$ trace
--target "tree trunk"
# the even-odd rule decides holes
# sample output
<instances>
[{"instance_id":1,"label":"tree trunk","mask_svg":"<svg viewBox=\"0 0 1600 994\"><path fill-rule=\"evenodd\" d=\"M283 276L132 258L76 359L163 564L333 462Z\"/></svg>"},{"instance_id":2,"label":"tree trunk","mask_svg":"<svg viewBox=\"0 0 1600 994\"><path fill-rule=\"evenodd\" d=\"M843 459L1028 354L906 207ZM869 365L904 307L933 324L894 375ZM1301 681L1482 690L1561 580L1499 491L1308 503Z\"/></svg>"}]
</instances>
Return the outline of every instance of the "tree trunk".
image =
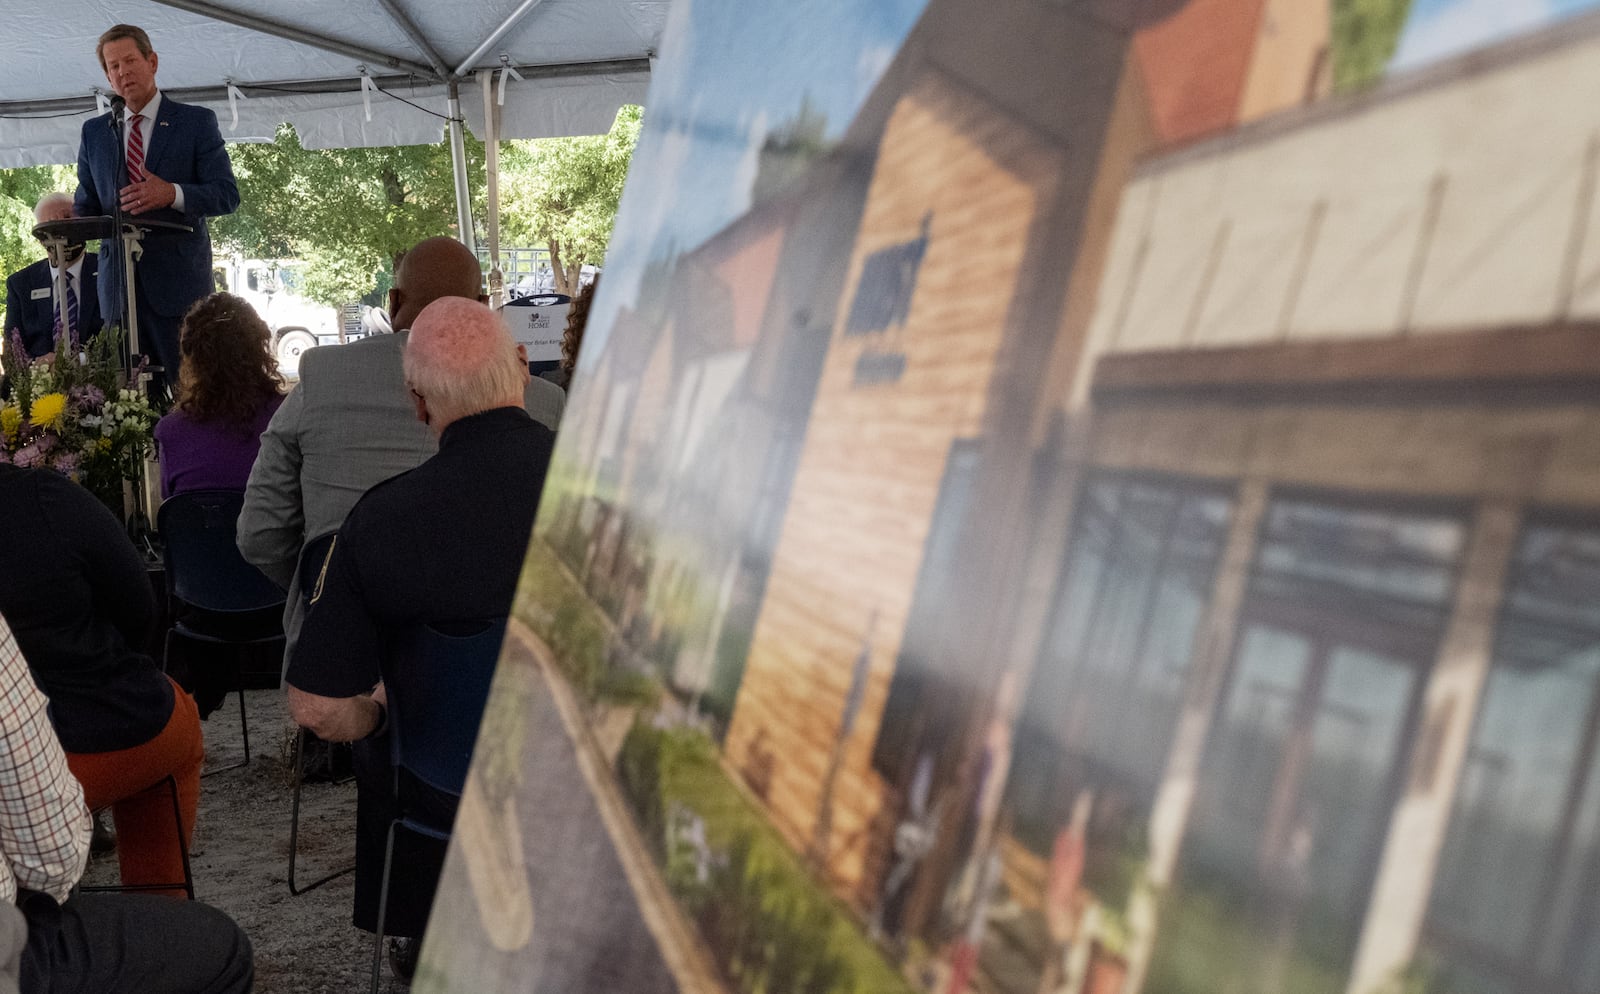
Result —
<instances>
[{"instance_id":1,"label":"tree trunk","mask_svg":"<svg viewBox=\"0 0 1600 994\"><path fill-rule=\"evenodd\" d=\"M570 260L563 260L559 239L548 239L547 244L550 255L550 261L553 277L553 291L575 298L579 288L579 281L584 257L579 255Z\"/></svg>"},{"instance_id":2,"label":"tree trunk","mask_svg":"<svg viewBox=\"0 0 1600 994\"><path fill-rule=\"evenodd\" d=\"M381 167L380 178L383 188L386 202L393 206L403 206L406 202L406 192L403 182L391 164L386 163ZM406 249L402 249L393 253L391 257L391 273L398 274L401 259Z\"/></svg>"}]
</instances>

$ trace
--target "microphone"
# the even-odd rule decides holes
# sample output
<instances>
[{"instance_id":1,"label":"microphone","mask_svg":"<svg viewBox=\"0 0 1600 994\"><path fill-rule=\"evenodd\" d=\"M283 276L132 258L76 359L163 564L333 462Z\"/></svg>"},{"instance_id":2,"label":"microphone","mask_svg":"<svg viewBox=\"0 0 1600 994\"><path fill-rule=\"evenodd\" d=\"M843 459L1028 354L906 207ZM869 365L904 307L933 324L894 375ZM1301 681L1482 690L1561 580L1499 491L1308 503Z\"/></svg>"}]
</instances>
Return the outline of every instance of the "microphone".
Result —
<instances>
[{"instance_id":1,"label":"microphone","mask_svg":"<svg viewBox=\"0 0 1600 994\"><path fill-rule=\"evenodd\" d=\"M109 122L113 127L119 127L122 120L125 108L125 99L120 95L114 95L110 98L111 116Z\"/></svg>"}]
</instances>

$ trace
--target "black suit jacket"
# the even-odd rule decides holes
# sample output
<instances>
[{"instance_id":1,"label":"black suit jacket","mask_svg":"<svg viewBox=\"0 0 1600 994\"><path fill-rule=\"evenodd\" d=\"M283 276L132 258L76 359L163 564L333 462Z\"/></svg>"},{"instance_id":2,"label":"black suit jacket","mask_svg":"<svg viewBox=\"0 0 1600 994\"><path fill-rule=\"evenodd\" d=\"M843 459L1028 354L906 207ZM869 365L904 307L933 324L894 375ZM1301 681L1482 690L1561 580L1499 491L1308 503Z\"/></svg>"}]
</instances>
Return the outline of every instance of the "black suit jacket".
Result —
<instances>
[{"instance_id":1,"label":"black suit jacket","mask_svg":"<svg viewBox=\"0 0 1600 994\"><path fill-rule=\"evenodd\" d=\"M8 338L13 331L19 332L29 356L36 357L54 350L53 334L56 306L48 260L40 260L10 275L6 280L7 296L5 324ZM98 258L87 253L83 259L80 285L77 291L79 302L79 338L84 341L100 330L102 325L101 312L97 295L98 275ZM47 294L35 294L45 290L52 291Z\"/></svg>"}]
</instances>

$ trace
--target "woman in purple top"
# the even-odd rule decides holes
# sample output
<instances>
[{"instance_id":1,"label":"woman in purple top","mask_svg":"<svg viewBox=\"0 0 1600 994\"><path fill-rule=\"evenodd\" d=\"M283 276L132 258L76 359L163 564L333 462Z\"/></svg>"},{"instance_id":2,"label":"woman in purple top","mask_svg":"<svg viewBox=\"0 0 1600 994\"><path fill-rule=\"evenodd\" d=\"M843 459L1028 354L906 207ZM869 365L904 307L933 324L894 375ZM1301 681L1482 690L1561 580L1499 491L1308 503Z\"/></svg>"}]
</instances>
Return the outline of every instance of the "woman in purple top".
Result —
<instances>
[{"instance_id":1,"label":"woman in purple top","mask_svg":"<svg viewBox=\"0 0 1600 994\"><path fill-rule=\"evenodd\" d=\"M217 293L196 303L187 313L180 332L181 369L175 407L157 424L154 434L160 462L162 498L186 491L209 489L244 490L260 445L260 436L283 399L284 383L270 350L270 330L247 301L228 293Z\"/></svg>"}]
</instances>

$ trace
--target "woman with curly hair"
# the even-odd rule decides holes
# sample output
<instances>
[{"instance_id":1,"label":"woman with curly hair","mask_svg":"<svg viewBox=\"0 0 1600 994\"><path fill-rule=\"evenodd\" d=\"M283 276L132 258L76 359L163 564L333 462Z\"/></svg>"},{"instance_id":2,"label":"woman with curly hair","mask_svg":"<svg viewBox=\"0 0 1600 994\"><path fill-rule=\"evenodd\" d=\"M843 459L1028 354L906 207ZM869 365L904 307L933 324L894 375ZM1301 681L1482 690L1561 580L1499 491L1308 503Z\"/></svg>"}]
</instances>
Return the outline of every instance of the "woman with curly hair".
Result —
<instances>
[{"instance_id":1,"label":"woman with curly hair","mask_svg":"<svg viewBox=\"0 0 1600 994\"><path fill-rule=\"evenodd\" d=\"M186 315L180 331L181 368L175 407L154 428L161 469L161 490L163 498L179 492L206 489L243 490L260 447L260 435L283 400L284 383L270 349L271 331L247 301L228 293L216 293L197 302Z\"/></svg>"},{"instance_id":2,"label":"woman with curly hair","mask_svg":"<svg viewBox=\"0 0 1600 994\"><path fill-rule=\"evenodd\" d=\"M566 325L561 344L562 357L560 361L558 385L565 389L570 389L572 376L575 369L591 306L600 278L598 274L589 283L582 287L569 306Z\"/></svg>"}]
</instances>

